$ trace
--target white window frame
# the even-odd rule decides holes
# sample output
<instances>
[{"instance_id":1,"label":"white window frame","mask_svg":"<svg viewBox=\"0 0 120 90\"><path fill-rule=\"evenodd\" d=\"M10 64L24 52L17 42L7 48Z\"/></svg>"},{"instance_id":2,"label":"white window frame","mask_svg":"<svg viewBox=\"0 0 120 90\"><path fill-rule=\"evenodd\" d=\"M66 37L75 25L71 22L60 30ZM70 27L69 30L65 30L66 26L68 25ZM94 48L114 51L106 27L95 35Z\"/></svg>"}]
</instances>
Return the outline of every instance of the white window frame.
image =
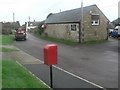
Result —
<instances>
[{"instance_id":1,"label":"white window frame","mask_svg":"<svg viewBox=\"0 0 120 90\"><path fill-rule=\"evenodd\" d=\"M92 18L91 19L91 22L93 26L97 26L100 25L100 16L98 20L92 20ZM100 15L98 14L91 14L91 17L93 16L96 15Z\"/></svg>"}]
</instances>

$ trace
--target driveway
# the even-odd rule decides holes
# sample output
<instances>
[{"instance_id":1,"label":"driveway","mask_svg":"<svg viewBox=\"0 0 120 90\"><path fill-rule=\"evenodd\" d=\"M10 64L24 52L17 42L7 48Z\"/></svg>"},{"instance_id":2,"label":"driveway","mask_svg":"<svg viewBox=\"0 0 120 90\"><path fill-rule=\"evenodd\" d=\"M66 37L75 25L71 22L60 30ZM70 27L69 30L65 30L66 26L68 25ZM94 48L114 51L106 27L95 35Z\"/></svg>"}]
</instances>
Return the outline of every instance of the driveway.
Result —
<instances>
[{"instance_id":1,"label":"driveway","mask_svg":"<svg viewBox=\"0 0 120 90\"><path fill-rule=\"evenodd\" d=\"M109 41L109 42L103 44L91 45L87 45L69 46L65 45L56 43L58 44L58 65L55 65L63 69L76 75L77 76L81 77L90 81L106 88L117 88L118 86L118 41L115 39L110 38ZM33 56L38 59L43 60L44 60L43 55L43 49L46 44L50 44L54 42L50 42L39 39L29 34L28 33L28 37L27 41L18 41L14 43L15 46L21 49L27 53Z\"/></svg>"}]
</instances>

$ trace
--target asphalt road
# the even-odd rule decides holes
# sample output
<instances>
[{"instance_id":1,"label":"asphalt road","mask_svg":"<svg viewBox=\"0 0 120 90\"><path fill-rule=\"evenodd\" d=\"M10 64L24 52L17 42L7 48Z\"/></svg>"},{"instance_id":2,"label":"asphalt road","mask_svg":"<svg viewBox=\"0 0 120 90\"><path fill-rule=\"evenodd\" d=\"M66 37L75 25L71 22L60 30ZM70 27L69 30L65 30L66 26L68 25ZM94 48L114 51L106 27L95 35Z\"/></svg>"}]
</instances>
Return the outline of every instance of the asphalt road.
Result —
<instances>
[{"instance_id":1,"label":"asphalt road","mask_svg":"<svg viewBox=\"0 0 120 90\"><path fill-rule=\"evenodd\" d=\"M115 39L110 39L109 42L103 44L91 45L87 45L69 46L61 44L58 44L58 64L57 66L70 72L78 76L86 79L103 87L108 88L117 88L118 86L118 41ZM43 55L43 49L46 44L50 44L54 42L50 42L42 40L41 40L29 34L28 35L27 41L17 41L13 44L17 47L29 54L41 60L44 60Z\"/></svg>"},{"instance_id":2,"label":"asphalt road","mask_svg":"<svg viewBox=\"0 0 120 90\"><path fill-rule=\"evenodd\" d=\"M54 89L59 88L91 88L97 90L104 90L104 88L98 87L94 85L91 85L93 84L87 82L83 80L81 80L69 74L58 69L54 67L52 68L53 74L53 87ZM51 85L50 82L50 73L49 66L41 64L24 64L25 67L33 73L39 78L43 81L50 86Z\"/></svg>"}]
</instances>

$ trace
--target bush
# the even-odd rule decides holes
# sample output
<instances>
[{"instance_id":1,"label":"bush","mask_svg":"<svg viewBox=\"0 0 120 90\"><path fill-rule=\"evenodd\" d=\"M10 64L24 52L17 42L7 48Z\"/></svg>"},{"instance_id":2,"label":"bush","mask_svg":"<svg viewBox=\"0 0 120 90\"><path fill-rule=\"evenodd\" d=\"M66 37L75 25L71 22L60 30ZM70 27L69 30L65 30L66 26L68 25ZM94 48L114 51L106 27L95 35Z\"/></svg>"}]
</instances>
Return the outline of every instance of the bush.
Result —
<instances>
[{"instance_id":1,"label":"bush","mask_svg":"<svg viewBox=\"0 0 120 90\"><path fill-rule=\"evenodd\" d=\"M44 21L43 21L41 22L40 23L38 27L38 32L41 36L42 34L43 32L44 34L44 29L46 29L41 26L44 25Z\"/></svg>"},{"instance_id":2,"label":"bush","mask_svg":"<svg viewBox=\"0 0 120 90\"><path fill-rule=\"evenodd\" d=\"M9 35L7 34L12 34L12 30L10 29L2 29L2 34Z\"/></svg>"}]
</instances>

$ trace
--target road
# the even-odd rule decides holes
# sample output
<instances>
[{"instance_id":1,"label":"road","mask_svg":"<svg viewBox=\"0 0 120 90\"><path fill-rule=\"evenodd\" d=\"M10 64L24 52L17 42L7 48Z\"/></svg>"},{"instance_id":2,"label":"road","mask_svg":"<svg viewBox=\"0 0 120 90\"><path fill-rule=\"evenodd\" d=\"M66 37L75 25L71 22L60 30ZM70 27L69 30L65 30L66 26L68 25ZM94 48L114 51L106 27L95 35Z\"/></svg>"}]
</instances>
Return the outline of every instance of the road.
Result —
<instances>
[{"instance_id":1,"label":"road","mask_svg":"<svg viewBox=\"0 0 120 90\"><path fill-rule=\"evenodd\" d=\"M96 84L106 88L117 88L118 86L118 41L114 39L110 39L110 41L106 43L102 44L92 45L87 45L69 46L65 45L56 43L58 44L58 65L55 65L61 68L78 76L88 80ZM43 49L46 44L50 44L54 42L50 42L39 39L35 37L30 34L28 34L28 38L27 41L17 41L13 44L17 47L29 54L41 60L44 60L43 55Z\"/></svg>"}]
</instances>

